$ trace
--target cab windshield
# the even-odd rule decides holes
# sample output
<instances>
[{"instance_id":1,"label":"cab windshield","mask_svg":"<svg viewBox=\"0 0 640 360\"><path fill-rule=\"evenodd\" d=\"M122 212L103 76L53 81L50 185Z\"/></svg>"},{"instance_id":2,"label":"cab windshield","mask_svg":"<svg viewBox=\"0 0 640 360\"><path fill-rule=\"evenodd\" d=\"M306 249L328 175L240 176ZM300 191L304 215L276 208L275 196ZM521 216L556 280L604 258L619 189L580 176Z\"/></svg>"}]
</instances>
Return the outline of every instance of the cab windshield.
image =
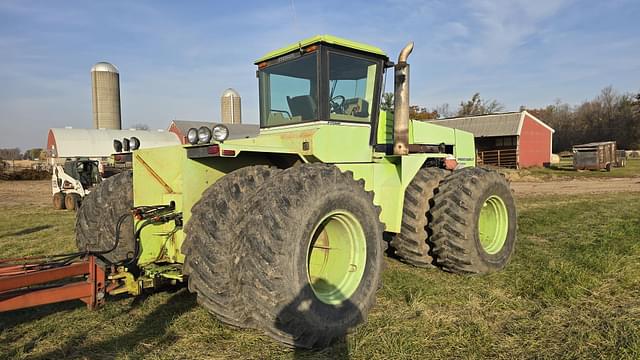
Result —
<instances>
[{"instance_id":1,"label":"cab windshield","mask_svg":"<svg viewBox=\"0 0 640 360\"><path fill-rule=\"evenodd\" d=\"M323 56L324 66L320 60L322 52L318 51L295 58L281 58L281 63L267 66L259 71L261 117L261 127L269 127L321 120L348 122L370 123L373 111L376 82L381 61L350 54L343 51L328 49Z\"/></svg>"}]
</instances>

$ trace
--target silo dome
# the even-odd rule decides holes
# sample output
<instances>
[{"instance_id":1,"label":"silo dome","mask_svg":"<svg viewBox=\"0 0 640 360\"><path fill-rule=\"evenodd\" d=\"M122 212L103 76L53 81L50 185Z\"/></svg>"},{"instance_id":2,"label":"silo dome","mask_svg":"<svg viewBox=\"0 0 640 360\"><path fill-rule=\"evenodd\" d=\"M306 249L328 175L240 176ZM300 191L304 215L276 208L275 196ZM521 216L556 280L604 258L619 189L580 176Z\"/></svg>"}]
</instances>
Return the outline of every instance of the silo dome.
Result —
<instances>
[{"instance_id":1,"label":"silo dome","mask_svg":"<svg viewBox=\"0 0 640 360\"><path fill-rule=\"evenodd\" d=\"M107 62L98 62L91 68L92 90L93 120L94 129L121 129L121 111L119 81L119 72L116 66Z\"/></svg>"},{"instance_id":2,"label":"silo dome","mask_svg":"<svg viewBox=\"0 0 640 360\"><path fill-rule=\"evenodd\" d=\"M232 88L228 88L223 92L222 97L227 97L231 96L240 97L239 93L234 89Z\"/></svg>"},{"instance_id":3,"label":"silo dome","mask_svg":"<svg viewBox=\"0 0 640 360\"><path fill-rule=\"evenodd\" d=\"M101 71L107 72L111 72L119 74L119 71L116 66L110 63L106 62L98 62L91 68L91 72L97 72L95 71L103 72Z\"/></svg>"},{"instance_id":4,"label":"silo dome","mask_svg":"<svg viewBox=\"0 0 640 360\"><path fill-rule=\"evenodd\" d=\"M223 93L221 97L221 119L223 123L230 124L241 124L241 99L239 93L235 90L231 88L227 88Z\"/></svg>"}]
</instances>

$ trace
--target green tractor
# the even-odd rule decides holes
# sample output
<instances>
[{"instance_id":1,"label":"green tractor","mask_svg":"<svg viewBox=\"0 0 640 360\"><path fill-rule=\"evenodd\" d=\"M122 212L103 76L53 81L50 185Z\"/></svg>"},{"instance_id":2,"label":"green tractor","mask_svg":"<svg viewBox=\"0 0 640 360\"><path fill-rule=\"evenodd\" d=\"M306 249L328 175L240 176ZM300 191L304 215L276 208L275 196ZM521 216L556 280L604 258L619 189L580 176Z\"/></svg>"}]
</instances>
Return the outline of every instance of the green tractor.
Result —
<instances>
[{"instance_id":1,"label":"green tractor","mask_svg":"<svg viewBox=\"0 0 640 360\"><path fill-rule=\"evenodd\" d=\"M270 53L256 61L260 100L260 134L255 137L229 140L229 128L222 125L189 130L187 145L133 151L133 169L105 180L85 200L76 220L77 246L98 255L109 269L107 292L136 294L162 284L187 283L189 290L197 294L197 301L223 322L240 327L255 328L286 344L305 348L324 347L366 318L381 282L385 251L414 266L438 268L460 274L484 274L504 268L513 252L516 235L516 209L509 185L499 173L475 167L474 139L470 133L409 119L409 57L414 43L404 47L395 65L380 48L325 35L313 37ZM379 109L387 69L394 68L395 88L395 114Z\"/></svg>"}]
</instances>

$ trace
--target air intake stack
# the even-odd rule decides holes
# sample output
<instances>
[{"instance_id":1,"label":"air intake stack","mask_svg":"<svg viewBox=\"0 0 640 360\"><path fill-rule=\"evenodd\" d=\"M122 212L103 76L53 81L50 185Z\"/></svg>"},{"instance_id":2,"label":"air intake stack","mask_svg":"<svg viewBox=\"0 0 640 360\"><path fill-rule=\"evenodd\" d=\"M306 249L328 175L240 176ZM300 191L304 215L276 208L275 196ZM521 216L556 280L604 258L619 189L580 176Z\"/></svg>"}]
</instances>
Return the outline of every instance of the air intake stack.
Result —
<instances>
[{"instance_id":1,"label":"air intake stack","mask_svg":"<svg viewBox=\"0 0 640 360\"><path fill-rule=\"evenodd\" d=\"M99 62L93 66L91 70L92 88L93 122L94 128L99 129L122 129L119 81L119 71L115 66L107 62Z\"/></svg>"},{"instance_id":2,"label":"air intake stack","mask_svg":"<svg viewBox=\"0 0 640 360\"><path fill-rule=\"evenodd\" d=\"M231 88L227 88L223 93L221 99L221 119L222 123L229 124L241 124L241 99L239 93L235 90Z\"/></svg>"},{"instance_id":3,"label":"air intake stack","mask_svg":"<svg viewBox=\"0 0 640 360\"><path fill-rule=\"evenodd\" d=\"M409 153L408 144L409 114L409 104L410 100L409 91L409 81L410 67L407 60L414 47L414 43L410 41L402 50L399 55L398 61L395 67L395 80L394 87L395 87L394 100L394 155L406 155Z\"/></svg>"}]
</instances>

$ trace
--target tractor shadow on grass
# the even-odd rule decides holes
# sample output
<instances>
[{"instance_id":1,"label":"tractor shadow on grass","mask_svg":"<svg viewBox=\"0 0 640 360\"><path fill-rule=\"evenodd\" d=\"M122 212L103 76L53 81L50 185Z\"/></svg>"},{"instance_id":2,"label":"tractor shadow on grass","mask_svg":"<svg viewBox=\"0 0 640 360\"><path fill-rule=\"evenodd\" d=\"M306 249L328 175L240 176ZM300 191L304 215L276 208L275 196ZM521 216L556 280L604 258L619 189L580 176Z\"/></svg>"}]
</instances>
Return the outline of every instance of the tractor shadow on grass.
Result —
<instances>
[{"instance_id":1,"label":"tractor shadow on grass","mask_svg":"<svg viewBox=\"0 0 640 360\"><path fill-rule=\"evenodd\" d=\"M311 301L309 296L314 296L311 286L307 284L290 303L283 307L276 319L275 326L278 330L282 332L286 338L293 339L293 344L295 347L293 351L293 359L334 359L338 360L349 359L349 351L347 335L351 329L338 330L334 329L324 329L325 332L330 331L333 339L327 347L323 348L306 349L307 344L304 342L304 338L298 338L299 335L304 334L304 329L300 329L301 324L303 327L305 323L294 320L298 319L311 318L306 321L312 321L323 316L324 311L327 317L335 317L340 314L356 314L349 320L357 324L361 323L363 319L362 315L357 306L347 299L337 306L340 310L331 310L327 311L327 305L318 301ZM335 288L324 280L320 279L314 283L314 287L321 286ZM290 319L290 321L284 321L281 319ZM315 315L309 316L310 311Z\"/></svg>"},{"instance_id":2,"label":"tractor shadow on grass","mask_svg":"<svg viewBox=\"0 0 640 360\"><path fill-rule=\"evenodd\" d=\"M21 324L39 320L53 314L56 314L61 312L70 311L80 308L87 308L84 303L77 301L72 301L66 302L22 309L0 314L0 330L9 330Z\"/></svg>"},{"instance_id":3,"label":"tractor shadow on grass","mask_svg":"<svg viewBox=\"0 0 640 360\"><path fill-rule=\"evenodd\" d=\"M34 233L51 228L52 227L54 226L50 225L39 225L33 227L27 228L11 233L3 234L0 238L4 238L11 237L26 235Z\"/></svg>"},{"instance_id":4,"label":"tractor shadow on grass","mask_svg":"<svg viewBox=\"0 0 640 360\"><path fill-rule=\"evenodd\" d=\"M34 358L39 360L50 359L83 358L109 359L118 357L119 353L124 353L133 358L141 358L140 351L144 353L146 349L140 349L140 345L150 344L161 347L176 340L177 336L168 330L175 319L188 312L197 306L195 295L184 288L180 288L162 304L158 306L140 321L136 321L136 325L129 331L118 336L108 338L102 341L82 346L85 342L91 338L91 333L80 334L69 339L58 349ZM125 312L127 313L134 309L142 306L146 298L155 294L137 298ZM95 328L95 333L100 333L104 330ZM118 321L117 317L111 321Z\"/></svg>"}]
</instances>

